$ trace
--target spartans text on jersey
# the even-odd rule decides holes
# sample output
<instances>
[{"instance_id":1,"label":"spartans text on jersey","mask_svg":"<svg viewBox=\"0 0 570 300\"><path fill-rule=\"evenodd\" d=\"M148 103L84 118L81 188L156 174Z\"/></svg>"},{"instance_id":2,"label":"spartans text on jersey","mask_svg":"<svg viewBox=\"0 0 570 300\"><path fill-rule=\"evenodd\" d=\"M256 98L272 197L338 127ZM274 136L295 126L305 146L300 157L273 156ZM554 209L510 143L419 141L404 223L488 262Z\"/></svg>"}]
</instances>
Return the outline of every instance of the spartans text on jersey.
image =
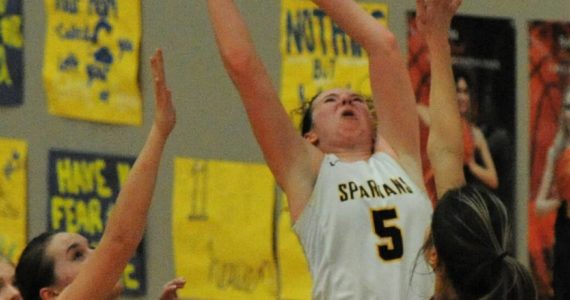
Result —
<instances>
[{"instance_id":1,"label":"spartans text on jersey","mask_svg":"<svg viewBox=\"0 0 570 300\"><path fill-rule=\"evenodd\" d=\"M339 195L339 200L344 201L357 199L374 198L380 197L381 198L385 198L396 195L413 193L413 191L403 178L397 177L389 180L380 184L379 184L374 180L369 180L364 184L360 184L353 181L350 181L346 183L342 183L338 185Z\"/></svg>"}]
</instances>

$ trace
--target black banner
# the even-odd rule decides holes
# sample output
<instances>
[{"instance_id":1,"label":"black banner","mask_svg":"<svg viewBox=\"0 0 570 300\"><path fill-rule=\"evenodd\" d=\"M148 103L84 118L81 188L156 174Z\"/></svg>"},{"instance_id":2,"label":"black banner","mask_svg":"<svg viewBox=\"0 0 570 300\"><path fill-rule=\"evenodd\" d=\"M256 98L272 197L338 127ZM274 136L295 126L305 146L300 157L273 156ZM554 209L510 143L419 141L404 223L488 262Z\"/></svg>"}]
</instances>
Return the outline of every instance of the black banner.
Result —
<instances>
[{"instance_id":1,"label":"black banner","mask_svg":"<svg viewBox=\"0 0 570 300\"><path fill-rule=\"evenodd\" d=\"M0 94L0 105L7 106L19 105L23 103L23 33L22 0L8 0L6 1L0 1Z\"/></svg>"},{"instance_id":2,"label":"black banner","mask_svg":"<svg viewBox=\"0 0 570 300\"><path fill-rule=\"evenodd\" d=\"M128 173L136 158L96 154L91 154L57 150L52 150L49 155L48 182L49 189L48 220L48 230L54 230L78 233L86 237L92 246L96 246L101 237L110 212L114 204L122 185L126 180ZM137 249L136 253L127 266L123 274L122 282L125 289L125 294L137 296L146 294L146 278L144 244L144 239Z\"/></svg>"}]
</instances>

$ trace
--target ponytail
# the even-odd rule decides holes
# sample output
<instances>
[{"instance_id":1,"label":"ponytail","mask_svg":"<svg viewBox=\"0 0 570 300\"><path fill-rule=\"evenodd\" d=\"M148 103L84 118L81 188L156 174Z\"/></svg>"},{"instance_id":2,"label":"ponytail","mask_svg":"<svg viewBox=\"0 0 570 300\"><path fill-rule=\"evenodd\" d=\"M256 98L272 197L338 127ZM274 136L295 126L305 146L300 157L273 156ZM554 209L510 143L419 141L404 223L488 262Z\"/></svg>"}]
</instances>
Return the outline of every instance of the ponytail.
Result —
<instances>
[{"instance_id":1,"label":"ponytail","mask_svg":"<svg viewBox=\"0 0 570 300\"><path fill-rule=\"evenodd\" d=\"M520 300L533 299L537 297L535 286L529 271L507 252L510 239L510 227L506 210L501 201L491 192L483 187L471 185L466 186L447 192L437 203L432 220L432 229L433 243L438 254L439 262L445 269L446 276L460 299L515 299Z\"/></svg>"}]
</instances>

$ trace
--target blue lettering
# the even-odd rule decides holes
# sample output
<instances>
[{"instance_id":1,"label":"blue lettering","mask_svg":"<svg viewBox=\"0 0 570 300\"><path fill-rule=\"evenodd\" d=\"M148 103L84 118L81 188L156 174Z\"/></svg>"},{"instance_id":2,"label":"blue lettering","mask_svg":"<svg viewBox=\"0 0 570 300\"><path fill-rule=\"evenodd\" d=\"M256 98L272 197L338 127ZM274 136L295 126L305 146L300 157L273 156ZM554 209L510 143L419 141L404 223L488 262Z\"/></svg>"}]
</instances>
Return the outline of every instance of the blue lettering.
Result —
<instances>
[{"instance_id":1,"label":"blue lettering","mask_svg":"<svg viewBox=\"0 0 570 300\"><path fill-rule=\"evenodd\" d=\"M332 78L334 77L336 60L333 58L326 59L322 60L318 58L314 60L313 67L313 79L316 80L321 79Z\"/></svg>"},{"instance_id":2,"label":"blue lettering","mask_svg":"<svg viewBox=\"0 0 570 300\"><path fill-rule=\"evenodd\" d=\"M92 64L88 64L90 65L87 65L87 72L89 80L90 84L93 80L97 80L106 81L107 77L107 70L103 67Z\"/></svg>"},{"instance_id":3,"label":"blue lettering","mask_svg":"<svg viewBox=\"0 0 570 300\"><path fill-rule=\"evenodd\" d=\"M108 33L109 33L112 31L112 27L108 21L106 19L102 18L97 24L95 27L92 37L91 41L94 43L97 43L98 41L99 31L104 30Z\"/></svg>"},{"instance_id":4,"label":"blue lettering","mask_svg":"<svg viewBox=\"0 0 570 300\"><path fill-rule=\"evenodd\" d=\"M115 17L119 16L118 15L118 8L117 1L115 0L90 0L89 3L89 12L90 16L94 11L98 16L103 17L108 17L111 10L113 11Z\"/></svg>"},{"instance_id":5,"label":"blue lettering","mask_svg":"<svg viewBox=\"0 0 570 300\"><path fill-rule=\"evenodd\" d=\"M315 44L314 31L313 25L309 11L305 10L296 12L296 18L294 18L292 12L288 11L287 16L287 52L291 54L291 44L292 42L291 37L294 40L297 52L304 52L304 44L309 52L313 52L315 48Z\"/></svg>"},{"instance_id":6,"label":"blue lettering","mask_svg":"<svg viewBox=\"0 0 570 300\"><path fill-rule=\"evenodd\" d=\"M315 10L313 13L315 17L317 17L320 30L320 42L322 46L322 50L324 55L326 55L328 49L326 41L324 28L325 28L324 24L324 20L326 16L326 14L321 10Z\"/></svg>"},{"instance_id":7,"label":"blue lettering","mask_svg":"<svg viewBox=\"0 0 570 300\"><path fill-rule=\"evenodd\" d=\"M73 24L69 28L65 28L63 23L61 23L56 26L55 31L59 38L63 40L75 40L90 41L91 39L90 31L87 25L80 27Z\"/></svg>"},{"instance_id":8,"label":"blue lettering","mask_svg":"<svg viewBox=\"0 0 570 300\"><path fill-rule=\"evenodd\" d=\"M78 8L78 4L79 0L56 0L56 10L65 12L71 14L77 14L79 10Z\"/></svg>"},{"instance_id":9,"label":"blue lettering","mask_svg":"<svg viewBox=\"0 0 570 300\"><path fill-rule=\"evenodd\" d=\"M73 53L66 57L63 62L61 62L59 66L59 70L63 72L65 71L72 70L76 70L78 67L79 63L77 58Z\"/></svg>"},{"instance_id":10,"label":"blue lettering","mask_svg":"<svg viewBox=\"0 0 570 300\"><path fill-rule=\"evenodd\" d=\"M134 49L133 45L131 41L132 40L124 39L120 39L118 42L119 48L121 52L132 52Z\"/></svg>"},{"instance_id":11,"label":"blue lettering","mask_svg":"<svg viewBox=\"0 0 570 300\"><path fill-rule=\"evenodd\" d=\"M99 95L99 99L103 102L107 102L109 98L110 94L109 91L105 90L107 91L102 91Z\"/></svg>"},{"instance_id":12,"label":"blue lettering","mask_svg":"<svg viewBox=\"0 0 570 300\"><path fill-rule=\"evenodd\" d=\"M379 10L375 10L371 12L371 14L375 19L380 20L385 19L386 16L385 16L384 12L383 12Z\"/></svg>"},{"instance_id":13,"label":"blue lettering","mask_svg":"<svg viewBox=\"0 0 570 300\"><path fill-rule=\"evenodd\" d=\"M347 54L348 49L347 42L347 38L345 32L337 25L333 23L332 28L332 39L333 47L335 55L339 56L338 42L337 40L340 36L340 41L342 48L342 54Z\"/></svg>"}]
</instances>

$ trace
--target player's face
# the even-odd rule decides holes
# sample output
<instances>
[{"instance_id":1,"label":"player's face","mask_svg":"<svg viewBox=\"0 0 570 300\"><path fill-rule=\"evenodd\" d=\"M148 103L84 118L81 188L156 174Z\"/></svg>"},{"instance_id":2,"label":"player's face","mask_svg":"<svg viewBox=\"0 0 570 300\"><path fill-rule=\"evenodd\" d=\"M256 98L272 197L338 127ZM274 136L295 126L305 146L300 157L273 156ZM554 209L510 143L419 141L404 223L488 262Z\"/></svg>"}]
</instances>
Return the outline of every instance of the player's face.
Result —
<instances>
[{"instance_id":1,"label":"player's face","mask_svg":"<svg viewBox=\"0 0 570 300\"><path fill-rule=\"evenodd\" d=\"M78 275L88 259L90 258L94 250L90 246L86 238L78 234L63 232L54 235L46 249L46 254L54 260L54 272L56 280L54 287L59 293L72 282ZM120 295L121 287L118 283L115 288L117 296Z\"/></svg>"},{"instance_id":2,"label":"player's face","mask_svg":"<svg viewBox=\"0 0 570 300\"><path fill-rule=\"evenodd\" d=\"M14 267L6 261L0 258L0 300L22 300L20 293L14 285Z\"/></svg>"},{"instance_id":3,"label":"player's face","mask_svg":"<svg viewBox=\"0 0 570 300\"><path fill-rule=\"evenodd\" d=\"M337 138L339 133L343 134L360 135L372 139L373 129L373 124L372 117L365 98L358 94L347 89L341 89L339 88L326 91L320 94L313 102L313 129L319 136L320 140L328 138Z\"/></svg>"},{"instance_id":4,"label":"player's face","mask_svg":"<svg viewBox=\"0 0 570 300\"><path fill-rule=\"evenodd\" d=\"M64 287L70 284L78 274L82 266L92 252L90 247L86 238L78 234L64 232L55 234L46 249L46 254L52 258L54 262L54 272L56 279L56 285L60 287Z\"/></svg>"},{"instance_id":5,"label":"player's face","mask_svg":"<svg viewBox=\"0 0 570 300\"><path fill-rule=\"evenodd\" d=\"M462 116L468 113L470 108L470 92L469 87L466 80L463 78L459 78L457 81L456 87L456 91L459 109Z\"/></svg>"}]
</instances>

